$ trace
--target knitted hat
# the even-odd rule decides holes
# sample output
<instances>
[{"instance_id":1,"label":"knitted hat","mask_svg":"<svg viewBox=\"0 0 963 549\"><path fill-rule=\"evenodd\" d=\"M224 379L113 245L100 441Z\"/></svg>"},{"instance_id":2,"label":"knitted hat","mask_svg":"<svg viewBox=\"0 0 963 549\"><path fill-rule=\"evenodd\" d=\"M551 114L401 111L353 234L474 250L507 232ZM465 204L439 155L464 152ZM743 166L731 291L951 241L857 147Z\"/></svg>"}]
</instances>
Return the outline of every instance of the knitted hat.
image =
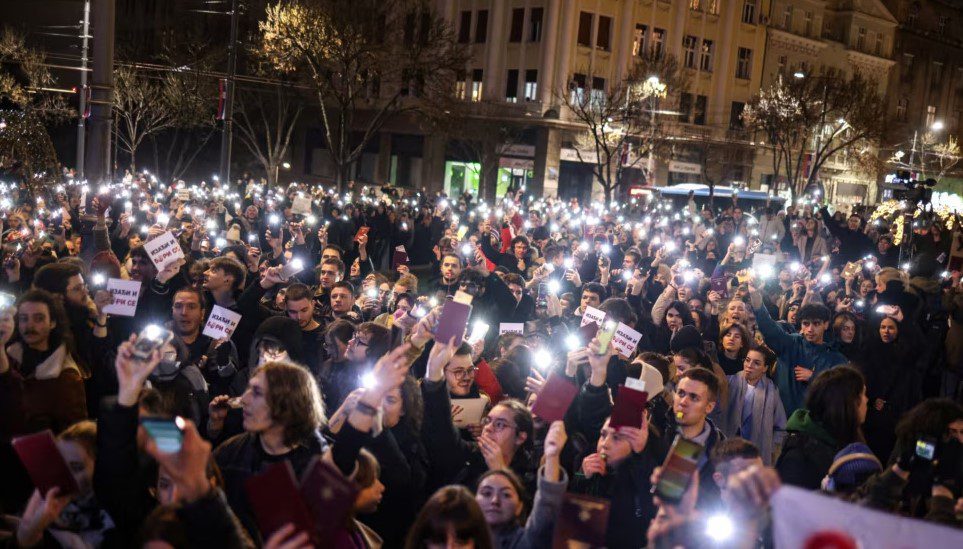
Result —
<instances>
[{"instance_id":1,"label":"knitted hat","mask_svg":"<svg viewBox=\"0 0 963 549\"><path fill-rule=\"evenodd\" d=\"M865 482L871 475L883 470L882 464L865 443L856 442L848 445L838 452L822 484L825 490L836 492L850 492Z\"/></svg>"},{"instance_id":2,"label":"knitted hat","mask_svg":"<svg viewBox=\"0 0 963 549\"><path fill-rule=\"evenodd\" d=\"M672 352L677 352L686 348L695 348L701 351L704 349L701 335L696 327L692 325L686 325L679 329L672 337L670 341L670 348Z\"/></svg>"}]
</instances>

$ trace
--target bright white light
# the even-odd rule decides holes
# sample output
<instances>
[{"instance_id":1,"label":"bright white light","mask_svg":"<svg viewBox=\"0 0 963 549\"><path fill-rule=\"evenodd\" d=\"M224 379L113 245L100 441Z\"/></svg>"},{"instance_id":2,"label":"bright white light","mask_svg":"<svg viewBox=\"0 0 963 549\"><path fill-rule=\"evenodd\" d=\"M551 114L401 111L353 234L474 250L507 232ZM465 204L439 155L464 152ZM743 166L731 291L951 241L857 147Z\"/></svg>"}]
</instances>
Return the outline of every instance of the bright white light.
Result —
<instances>
[{"instance_id":1,"label":"bright white light","mask_svg":"<svg viewBox=\"0 0 963 549\"><path fill-rule=\"evenodd\" d=\"M579 349L582 345L580 338L575 334L569 334L565 339L565 343L568 350L573 351Z\"/></svg>"},{"instance_id":2,"label":"bright white light","mask_svg":"<svg viewBox=\"0 0 963 549\"><path fill-rule=\"evenodd\" d=\"M572 257L568 257L564 259L563 264L566 269L572 269L574 265L574 261Z\"/></svg>"},{"instance_id":3,"label":"bright white light","mask_svg":"<svg viewBox=\"0 0 963 549\"><path fill-rule=\"evenodd\" d=\"M610 244L604 244L601 248L602 253L606 255L610 254L612 249Z\"/></svg>"},{"instance_id":4,"label":"bright white light","mask_svg":"<svg viewBox=\"0 0 963 549\"><path fill-rule=\"evenodd\" d=\"M152 340L156 339L160 336L161 332L161 327L155 324L151 324L146 326L144 330L144 334L147 338Z\"/></svg>"},{"instance_id":5,"label":"bright white light","mask_svg":"<svg viewBox=\"0 0 963 549\"><path fill-rule=\"evenodd\" d=\"M270 224L274 225L278 225L280 220L279 216L277 214L274 214L270 215L269 220Z\"/></svg>"},{"instance_id":6,"label":"bright white light","mask_svg":"<svg viewBox=\"0 0 963 549\"><path fill-rule=\"evenodd\" d=\"M588 242L584 241L582 241L579 246L579 250L583 252L587 251L589 247L589 246Z\"/></svg>"},{"instance_id":7,"label":"bright white light","mask_svg":"<svg viewBox=\"0 0 963 549\"><path fill-rule=\"evenodd\" d=\"M756 274L759 278L764 280L771 278L774 274L774 270L772 265L765 264L759 266L756 270Z\"/></svg>"},{"instance_id":8,"label":"bright white light","mask_svg":"<svg viewBox=\"0 0 963 549\"><path fill-rule=\"evenodd\" d=\"M820 279L819 279L822 284L828 284L831 280L831 276L827 273L825 273L820 276Z\"/></svg>"},{"instance_id":9,"label":"bright white light","mask_svg":"<svg viewBox=\"0 0 963 549\"><path fill-rule=\"evenodd\" d=\"M105 281L105 276L99 273L95 273L92 277L92 281L95 286L99 286L103 284Z\"/></svg>"},{"instance_id":10,"label":"bright white light","mask_svg":"<svg viewBox=\"0 0 963 549\"><path fill-rule=\"evenodd\" d=\"M790 271L795 272L799 271L802 265L798 262L792 262L790 265Z\"/></svg>"},{"instance_id":11,"label":"bright white light","mask_svg":"<svg viewBox=\"0 0 963 549\"><path fill-rule=\"evenodd\" d=\"M724 542L731 539L735 532L735 526L732 520L727 516L723 514L709 516L706 522L706 535L716 542Z\"/></svg>"},{"instance_id":12,"label":"bright white light","mask_svg":"<svg viewBox=\"0 0 963 549\"><path fill-rule=\"evenodd\" d=\"M548 371L551 367L552 363L552 356L550 352L543 348L539 348L534 353L534 365L540 370L544 372Z\"/></svg>"},{"instance_id":13,"label":"bright white light","mask_svg":"<svg viewBox=\"0 0 963 549\"><path fill-rule=\"evenodd\" d=\"M462 245L461 250L462 254L467 257L472 255L472 248L471 244L467 243L466 243Z\"/></svg>"},{"instance_id":14,"label":"bright white light","mask_svg":"<svg viewBox=\"0 0 963 549\"><path fill-rule=\"evenodd\" d=\"M906 271L909 271L911 267L911 263L907 262L903 264L902 264L901 268Z\"/></svg>"},{"instance_id":15,"label":"bright white light","mask_svg":"<svg viewBox=\"0 0 963 549\"><path fill-rule=\"evenodd\" d=\"M291 264L292 268L299 271L303 269L303 260L299 258L296 258L292 259Z\"/></svg>"},{"instance_id":16,"label":"bright white light","mask_svg":"<svg viewBox=\"0 0 963 549\"><path fill-rule=\"evenodd\" d=\"M548 281L548 288L549 292L553 295L557 295L560 289L560 284L558 280L552 280Z\"/></svg>"},{"instance_id":17,"label":"bright white light","mask_svg":"<svg viewBox=\"0 0 963 549\"><path fill-rule=\"evenodd\" d=\"M222 238L217 238L215 242L217 248L223 248L227 246L227 243L226 239Z\"/></svg>"},{"instance_id":18,"label":"bright white light","mask_svg":"<svg viewBox=\"0 0 963 549\"><path fill-rule=\"evenodd\" d=\"M744 237L740 236L736 236L733 240L733 244L737 246L741 246L745 245L745 241Z\"/></svg>"},{"instance_id":19,"label":"bright white light","mask_svg":"<svg viewBox=\"0 0 963 549\"><path fill-rule=\"evenodd\" d=\"M377 379L372 372L364 373L361 378L361 382L364 388L371 389L377 386Z\"/></svg>"}]
</instances>

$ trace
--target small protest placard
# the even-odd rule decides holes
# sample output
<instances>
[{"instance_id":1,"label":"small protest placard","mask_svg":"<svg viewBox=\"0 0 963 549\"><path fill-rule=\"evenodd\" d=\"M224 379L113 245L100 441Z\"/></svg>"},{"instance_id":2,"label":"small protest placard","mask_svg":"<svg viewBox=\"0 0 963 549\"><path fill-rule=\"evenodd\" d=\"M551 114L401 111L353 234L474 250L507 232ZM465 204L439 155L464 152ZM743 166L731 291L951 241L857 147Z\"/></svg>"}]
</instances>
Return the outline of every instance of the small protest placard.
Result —
<instances>
[{"instance_id":1,"label":"small protest placard","mask_svg":"<svg viewBox=\"0 0 963 549\"><path fill-rule=\"evenodd\" d=\"M524 335L524 323L499 323L499 335L507 333L515 333L520 335Z\"/></svg>"},{"instance_id":2,"label":"small protest placard","mask_svg":"<svg viewBox=\"0 0 963 549\"><path fill-rule=\"evenodd\" d=\"M144 243L144 247L152 261L158 270L162 270L165 266L179 259L184 258L184 254L177 240L171 232L168 231Z\"/></svg>"},{"instance_id":3,"label":"small protest placard","mask_svg":"<svg viewBox=\"0 0 963 549\"><path fill-rule=\"evenodd\" d=\"M119 316L131 317L135 316L141 288L141 282L113 278L107 280L107 291L113 296L113 302L103 308L103 313Z\"/></svg>"},{"instance_id":4,"label":"small protest placard","mask_svg":"<svg viewBox=\"0 0 963 549\"><path fill-rule=\"evenodd\" d=\"M623 356L628 357L635 351L641 339L642 334L622 323L619 323L616 329L616 333L612 339L618 353Z\"/></svg>"},{"instance_id":5,"label":"small protest placard","mask_svg":"<svg viewBox=\"0 0 963 549\"><path fill-rule=\"evenodd\" d=\"M241 315L228 309L215 305L207 320L203 334L210 337L215 340L226 339L231 337L238 325L241 319Z\"/></svg>"},{"instance_id":6,"label":"small protest placard","mask_svg":"<svg viewBox=\"0 0 963 549\"><path fill-rule=\"evenodd\" d=\"M580 326L583 326L591 322L595 322L596 324L601 325L602 321L604 320L605 314L604 312L598 309L591 307L587 307L585 311L582 316Z\"/></svg>"},{"instance_id":7,"label":"small protest placard","mask_svg":"<svg viewBox=\"0 0 963 549\"><path fill-rule=\"evenodd\" d=\"M306 196L296 196L292 202L291 210L293 214L304 215L311 214L312 201L310 197Z\"/></svg>"}]
</instances>

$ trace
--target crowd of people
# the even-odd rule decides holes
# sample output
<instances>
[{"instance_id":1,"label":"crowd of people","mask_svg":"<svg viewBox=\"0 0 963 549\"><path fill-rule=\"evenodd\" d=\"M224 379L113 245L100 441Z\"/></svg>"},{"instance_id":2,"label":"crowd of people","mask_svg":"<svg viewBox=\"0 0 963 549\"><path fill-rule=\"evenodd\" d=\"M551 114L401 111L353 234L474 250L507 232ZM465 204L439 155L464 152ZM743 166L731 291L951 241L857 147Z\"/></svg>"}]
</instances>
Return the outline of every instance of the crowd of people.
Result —
<instances>
[{"instance_id":1,"label":"crowd of people","mask_svg":"<svg viewBox=\"0 0 963 549\"><path fill-rule=\"evenodd\" d=\"M6 191L0 279L0 512L0 547L133 547L543 548L581 542L583 547L772 547L770 496L787 484L905 516L963 528L963 293L945 220L921 217L897 248L896 229L866 208L833 211L815 201L750 205L728 196L707 204L648 196L607 204L528 196L523 189L490 203L463 196L351 185L342 191L300 183L271 189L252 181L165 185L143 173L101 188L75 181L37 197ZM40 489L15 441L49 429L77 485L73 493ZM139 284L126 313L114 307L131 281ZM180 250L162 257L154 243L173 238ZM677 467L683 448L694 448L689 469ZM175 441L152 426L176 424ZM448 312L469 306L468 321ZM720 512L735 526L719 529Z\"/></svg>"}]
</instances>

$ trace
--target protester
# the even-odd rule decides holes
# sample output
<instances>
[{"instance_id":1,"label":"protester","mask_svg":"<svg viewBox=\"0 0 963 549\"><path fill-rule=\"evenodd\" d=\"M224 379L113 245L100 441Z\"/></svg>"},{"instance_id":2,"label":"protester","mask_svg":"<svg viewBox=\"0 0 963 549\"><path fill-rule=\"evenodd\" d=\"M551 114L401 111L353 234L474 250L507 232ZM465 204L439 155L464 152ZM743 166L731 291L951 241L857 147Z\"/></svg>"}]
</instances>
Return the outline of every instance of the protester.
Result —
<instances>
[{"instance_id":1,"label":"protester","mask_svg":"<svg viewBox=\"0 0 963 549\"><path fill-rule=\"evenodd\" d=\"M844 497L846 501L953 524L963 474L951 468L963 439L959 346L960 276L948 259L947 220L928 214L914 233L862 208L832 214L809 194L790 204L738 196L704 204L694 194L678 204L666 195L619 196L610 205L539 197L514 187L496 202L410 189L349 184L340 190L306 183L270 187L251 181L186 184L134 174L95 193L76 181L49 197L8 190L0 281L0 454L2 511L21 517L1 534L21 546L56 543L92 547L166 543L174 547L304 547L313 544L353 547L544 547L580 543L593 547L707 546L705 520L721 513L737 522L735 540L750 547L773 544L769 498L782 483ZM271 523L248 485L277 464L297 483L320 462L328 481L354 491L325 513L345 519L319 540L325 522L317 517L286 525ZM71 497L36 489L11 440L47 429L60 436L59 453L82 489ZM668 453L691 447L691 476L665 477ZM180 434L179 447L166 447L150 421L164 422ZM271 510L292 514L298 505L290 494ZM677 482L682 497L674 498L663 482ZM899 249L917 254L903 266ZM592 541L577 539L591 529L599 535Z\"/></svg>"}]
</instances>

